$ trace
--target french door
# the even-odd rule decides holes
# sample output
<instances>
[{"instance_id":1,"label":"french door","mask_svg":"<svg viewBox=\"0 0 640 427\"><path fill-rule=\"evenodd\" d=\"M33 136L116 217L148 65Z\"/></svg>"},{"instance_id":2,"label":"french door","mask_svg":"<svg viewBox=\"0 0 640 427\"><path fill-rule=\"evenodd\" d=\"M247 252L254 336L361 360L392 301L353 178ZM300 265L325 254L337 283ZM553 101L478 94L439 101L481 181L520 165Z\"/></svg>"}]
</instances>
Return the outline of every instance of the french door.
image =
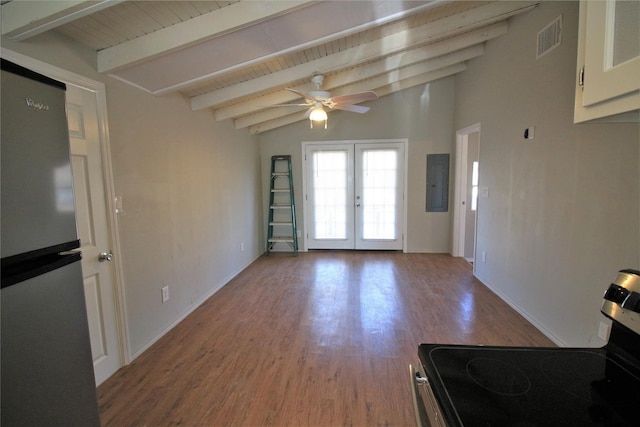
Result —
<instances>
[{"instance_id":1,"label":"french door","mask_svg":"<svg viewBox=\"0 0 640 427\"><path fill-rule=\"evenodd\" d=\"M307 232L305 242L307 249L403 250L404 198L404 142L363 142L350 142L309 144L305 146L305 228Z\"/></svg>"}]
</instances>

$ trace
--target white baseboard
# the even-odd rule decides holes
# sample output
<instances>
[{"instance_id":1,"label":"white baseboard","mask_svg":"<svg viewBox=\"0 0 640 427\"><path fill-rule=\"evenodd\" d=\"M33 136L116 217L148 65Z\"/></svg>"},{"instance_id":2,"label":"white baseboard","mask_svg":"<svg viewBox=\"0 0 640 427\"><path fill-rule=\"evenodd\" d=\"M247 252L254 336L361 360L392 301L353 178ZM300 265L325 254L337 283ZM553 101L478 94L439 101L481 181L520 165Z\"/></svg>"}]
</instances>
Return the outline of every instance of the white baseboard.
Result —
<instances>
[{"instance_id":1,"label":"white baseboard","mask_svg":"<svg viewBox=\"0 0 640 427\"><path fill-rule=\"evenodd\" d=\"M529 322L537 329L552 341L560 347L568 347L567 343L566 343L546 329L544 326L539 323L537 319L517 304L494 286L487 280L481 278L474 272L474 277L506 303Z\"/></svg>"},{"instance_id":2,"label":"white baseboard","mask_svg":"<svg viewBox=\"0 0 640 427\"><path fill-rule=\"evenodd\" d=\"M166 328L134 354L131 354L129 358L129 363L130 363L147 350L188 316L199 307L207 300L225 286L234 278L259 258L262 254L259 255L247 263L240 267L240 269L234 272L222 280L217 284L206 294L198 300L194 302L191 306Z\"/></svg>"}]
</instances>

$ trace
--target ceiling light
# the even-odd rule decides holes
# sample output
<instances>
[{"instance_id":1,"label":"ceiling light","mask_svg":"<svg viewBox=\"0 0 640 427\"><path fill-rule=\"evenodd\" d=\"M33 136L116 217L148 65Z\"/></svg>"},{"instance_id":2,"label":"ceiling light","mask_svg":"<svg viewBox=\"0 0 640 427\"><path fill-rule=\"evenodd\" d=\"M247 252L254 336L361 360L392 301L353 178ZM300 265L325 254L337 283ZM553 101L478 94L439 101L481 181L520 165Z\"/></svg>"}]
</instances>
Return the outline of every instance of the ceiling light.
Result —
<instances>
[{"instance_id":1,"label":"ceiling light","mask_svg":"<svg viewBox=\"0 0 640 427\"><path fill-rule=\"evenodd\" d=\"M309 116L311 129L313 126L313 122L320 122L324 121L324 128L327 129L327 121L328 117L320 102L318 102L315 107L313 107Z\"/></svg>"}]
</instances>

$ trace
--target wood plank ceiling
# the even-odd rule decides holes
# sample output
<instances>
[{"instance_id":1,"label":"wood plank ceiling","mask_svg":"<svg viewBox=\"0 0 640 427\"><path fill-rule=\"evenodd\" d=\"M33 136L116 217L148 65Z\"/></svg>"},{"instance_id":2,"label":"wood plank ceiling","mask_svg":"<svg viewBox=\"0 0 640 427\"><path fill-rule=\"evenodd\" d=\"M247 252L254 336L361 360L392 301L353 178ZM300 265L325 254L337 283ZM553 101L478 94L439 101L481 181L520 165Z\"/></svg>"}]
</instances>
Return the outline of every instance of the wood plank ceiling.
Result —
<instances>
[{"instance_id":1,"label":"wood plank ceiling","mask_svg":"<svg viewBox=\"0 0 640 427\"><path fill-rule=\"evenodd\" d=\"M274 105L304 102L299 95L284 88L291 88L303 93L316 89L310 78L317 73L324 74L323 89L335 96L372 90L380 97L401 90L464 71L466 61L482 55L485 43L506 33L509 17L529 11L537 5L536 1L358 0L319 1L314 0L168 1L76 0L60 1L13 0L2 3L2 35L21 42L46 31L57 31L97 51L97 72L105 73L158 96L177 91L189 99L193 110L212 109L216 120L233 120L236 128L255 134L306 119L304 107L279 107ZM375 109L375 100L363 104Z\"/></svg>"}]
</instances>

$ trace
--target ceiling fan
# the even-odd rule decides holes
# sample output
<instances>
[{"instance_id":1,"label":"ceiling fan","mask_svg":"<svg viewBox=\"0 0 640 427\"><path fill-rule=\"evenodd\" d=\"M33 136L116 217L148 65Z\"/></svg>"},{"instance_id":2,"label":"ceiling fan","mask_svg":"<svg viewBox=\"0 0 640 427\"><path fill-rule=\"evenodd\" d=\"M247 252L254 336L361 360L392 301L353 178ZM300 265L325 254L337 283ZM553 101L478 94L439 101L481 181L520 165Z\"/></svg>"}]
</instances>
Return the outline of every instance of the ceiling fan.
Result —
<instances>
[{"instance_id":1,"label":"ceiling fan","mask_svg":"<svg viewBox=\"0 0 640 427\"><path fill-rule=\"evenodd\" d=\"M288 90L300 96L305 99L305 103L293 104L281 104L277 106L305 106L309 108L304 116L310 119L312 128L314 121L320 122L324 120L325 130L327 127L327 114L324 107L330 110L342 110L359 113L366 113L371 108L353 104L378 99L378 96L372 91L368 91L332 97L329 91L320 90L325 77L321 74L314 74L311 80L315 85L316 89L305 94L294 89L286 88Z\"/></svg>"}]
</instances>

